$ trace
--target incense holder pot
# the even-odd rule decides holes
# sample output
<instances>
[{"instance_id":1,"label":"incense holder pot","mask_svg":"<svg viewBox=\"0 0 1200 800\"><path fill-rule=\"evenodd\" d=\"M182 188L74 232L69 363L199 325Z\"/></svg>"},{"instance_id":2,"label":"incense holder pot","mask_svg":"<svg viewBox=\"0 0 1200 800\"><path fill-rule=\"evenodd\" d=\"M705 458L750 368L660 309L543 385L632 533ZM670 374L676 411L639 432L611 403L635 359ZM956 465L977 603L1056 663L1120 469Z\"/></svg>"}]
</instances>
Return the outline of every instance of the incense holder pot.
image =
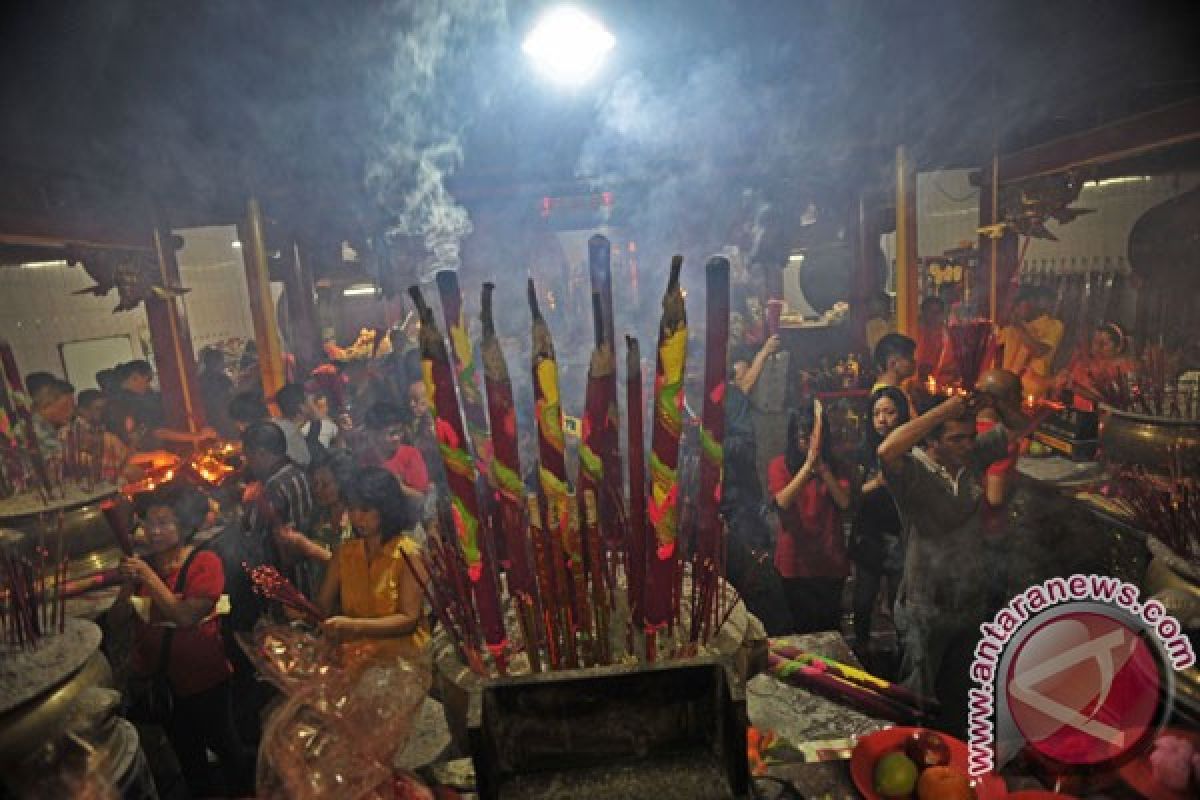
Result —
<instances>
[{"instance_id":1,"label":"incense holder pot","mask_svg":"<svg viewBox=\"0 0 1200 800\"><path fill-rule=\"evenodd\" d=\"M528 676L531 672L527 655L523 651L510 654L508 675L485 677L475 673L464 662L449 637L439 627L430 645L438 695L445 705L445 716L455 745L464 752L471 748L468 732L469 708L473 698L495 683ZM734 605L717 634L696 654L672 656L666 651L674 640L667 636L660 636L657 664L689 662L697 657L719 659L728 664L742 683L765 668L767 660L767 636L760 621L749 612L731 587L723 583L722 591ZM645 642L639 633L635 638L634 652L624 651L624 636L614 637L614 663L540 674L549 675L568 673L581 676L601 674L607 669L645 664ZM615 609L613 631L623 631L627 624L628 608ZM690 583L685 577L683 604L687 607ZM505 597L507 615L511 617L514 612ZM509 629L516 628L515 619L509 619Z\"/></svg>"},{"instance_id":2,"label":"incense holder pot","mask_svg":"<svg viewBox=\"0 0 1200 800\"><path fill-rule=\"evenodd\" d=\"M1145 593L1162 603L1169 614L1177 619L1196 644L1196 633L1200 631L1200 566L1190 563L1179 556L1153 537L1147 537L1147 546L1153 557L1147 570L1144 582ZM1177 692L1181 699L1189 701L1194 708L1200 708L1200 668L1195 667L1177 672Z\"/></svg>"},{"instance_id":3,"label":"incense holder pot","mask_svg":"<svg viewBox=\"0 0 1200 800\"><path fill-rule=\"evenodd\" d=\"M0 767L15 765L39 747L51 741L65 730L71 713L86 690L96 687L112 686L112 673L108 661L100 651L101 633L97 625L84 620L68 619L63 634L53 634L44 638L35 649L5 651L0 656L0 680L4 684L0 696Z\"/></svg>"},{"instance_id":4,"label":"incense holder pot","mask_svg":"<svg viewBox=\"0 0 1200 800\"><path fill-rule=\"evenodd\" d=\"M37 547L44 543L53 558L57 555L58 515L62 514L63 554L70 560L68 580L115 567L119 561L120 555L114 535L100 508L102 502L116 493L113 486L93 493L71 492L67 497L55 499L48 505L35 511L11 498L5 503L0 503L0 528L14 532L8 544L27 557L33 558Z\"/></svg>"},{"instance_id":5,"label":"incense holder pot","mask_svg":"<svg viewBox=\"0 0 1200 800\"><path fill-rule=\"evenodd\" d=\"M1141 466L1153 472L1165 474L1169 472L1174 461L1186 474L1200 473L1200 420L1188 420L1151 416L1122 411L1101 404L1102 415L1099 438L1103 457L1111 463L1129 466Z\"/></svg>"}]
</instances>

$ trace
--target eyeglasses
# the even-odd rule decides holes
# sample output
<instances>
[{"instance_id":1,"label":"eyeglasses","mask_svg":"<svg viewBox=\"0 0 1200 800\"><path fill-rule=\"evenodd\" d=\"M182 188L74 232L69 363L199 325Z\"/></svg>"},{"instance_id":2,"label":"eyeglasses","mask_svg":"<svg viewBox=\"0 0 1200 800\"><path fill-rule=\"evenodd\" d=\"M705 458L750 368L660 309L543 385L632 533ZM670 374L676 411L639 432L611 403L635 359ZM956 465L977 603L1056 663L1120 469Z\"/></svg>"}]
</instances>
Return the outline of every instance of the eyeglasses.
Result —
<instances>
[{"instance_id":1,"label":"eyeglasses","mask_svg":"<svg viewBox=\"0 0 1200 800\"><path fill-rule=\"evenodd\" d=\"M171 520L150 521L148 520L143 523L143 528L148 532L163 532L178 530L178 522Z\"/></svg>"}]
</instances>

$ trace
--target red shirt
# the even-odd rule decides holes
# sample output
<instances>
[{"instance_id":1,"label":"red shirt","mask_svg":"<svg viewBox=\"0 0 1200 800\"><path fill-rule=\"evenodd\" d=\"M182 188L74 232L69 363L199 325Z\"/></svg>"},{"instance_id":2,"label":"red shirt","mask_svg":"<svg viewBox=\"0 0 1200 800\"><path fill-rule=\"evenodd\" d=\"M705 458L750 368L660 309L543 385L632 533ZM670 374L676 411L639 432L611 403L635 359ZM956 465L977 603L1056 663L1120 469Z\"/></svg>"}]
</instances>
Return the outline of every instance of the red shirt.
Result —
<instances>
[{"instance_id":1,"label":"red shirt","mask_svg":"<svg viewBox=\"0 0 1200 800\"><path fill-rule=\"evenodd\" d=\"M945 327L931 328L927 326L919 326L915 359L918 366L919 376L923 378L928 374L932 374L939 383L946 383L956 378L957 367L953 344Z\"/></svg>"},{"instance_id":2,"label":"red shirt","mask_svg":"<svg viewBox=\"0 0 1200 800\"><path fill-rule=\"evenodd\" d=\"M416 491L421 492L428 490L430 483L426 466L419 450L412 446L401 444L383 466L399 478L404 485Z\"/></svg>"},{"instance_id":3,"label":"red shirt","mask_svg":"<svg viewBox=\"0 0 1200 800\"><path fill-rule=\"evenodd\" d=\"M783 578L821 577L846 577L850 572L839 511L824 482L815 474L804 485L789 507L780 511L781 531L776 545L775 565ZM784 455L770 461L768 469L768 488L772 496L783 490L794 476L788 469ZM846 481L838 481L844 486L849 486Z\"/></svg>"},{"instance_id":4,"label":"red shirt","mask_svg":"<svg viewBox=\"0 0 1200 800\"><path fill-rule=\"evenodd\" d=\"M232 669L226 656L217 618L214 614L194 626L176 629L170 647L167 675L173 690L178 696L189 696L218 685L232 674ZM224 576L221 559L212 551L202 551L196 554L189 565L183 590L176 595L185 598L202 598L216 602L224 590ZM148 624L135 614L135 639L131 667L136 675L149 676L158 670L164 627L160 624ZM168 587L173 588L178 575L178 568L163 580ZM153 607L150 616L152 623L161 622L161 615ZM144 587L139 590L139 596L149 596Z\"/></svg>"},{"instance_id":5,"label":"red shirt","mask_svg":"<svg viewBox=\"0 0 1200 800\"><path fill-rule=\"evenodd\" d=\"M986 468L986 475L1000 476L1015 473L1019 452L1020 442L1011 442L1008 447L1008 456L993 463ZM993 429L997 423L991 420L977 419L976 428L978 434L983 434Z\"/></svg>"}]
</instances>

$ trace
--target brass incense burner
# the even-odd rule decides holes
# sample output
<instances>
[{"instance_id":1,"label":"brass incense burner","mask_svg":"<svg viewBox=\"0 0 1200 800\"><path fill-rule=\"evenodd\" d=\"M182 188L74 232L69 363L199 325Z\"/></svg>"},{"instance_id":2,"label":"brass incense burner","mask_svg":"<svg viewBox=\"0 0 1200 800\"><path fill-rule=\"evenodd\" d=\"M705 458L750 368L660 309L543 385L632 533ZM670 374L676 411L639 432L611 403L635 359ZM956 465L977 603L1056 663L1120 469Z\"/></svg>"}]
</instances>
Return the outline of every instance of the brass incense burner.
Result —
<instances>
[{"instance_id":1,"label":"brass incense burner","mask_svg":"<svg viewBox=\"0 0 1200 800\"><path fill-rule=\"evenodd\" d=\"M101 633L96 625L85 620L69 619L64 633L48 636L36 648L26 651L4 651L4 664L0 669L6 686L0 700L0 766L9 767L17 764L40 746L54 739L65 730L69 716L81 695L90 688L112 686L112 674L108 661L100 651Z\"/></svg>"},{"instance_id":2,"label":"brass incense burner","mask_svg":"<svg viewBox=\"0 0 1200 800\"><path fill-rule=\"evenodd\" d=\"M1174 469L1184 474L1200 474L1200 420L1179 419L1146 415L1123 411L1101 404L1100 447L1104 458L1111 463L1127 466L1142 466L1155 473L1168 474Z\"/></svg>"}]
</instances>

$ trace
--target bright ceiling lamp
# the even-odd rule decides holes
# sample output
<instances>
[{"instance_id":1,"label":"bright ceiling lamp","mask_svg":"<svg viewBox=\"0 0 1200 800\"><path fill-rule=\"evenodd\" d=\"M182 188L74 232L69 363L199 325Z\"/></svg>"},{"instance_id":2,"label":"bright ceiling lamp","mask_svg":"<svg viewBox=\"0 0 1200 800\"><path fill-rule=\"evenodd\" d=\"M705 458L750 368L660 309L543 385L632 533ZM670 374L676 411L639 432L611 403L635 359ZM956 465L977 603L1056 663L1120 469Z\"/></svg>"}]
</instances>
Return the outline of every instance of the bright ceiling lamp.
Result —
<instances>
[{"instance_id":1,"label":"bright ceiling lamp","mask_svg":"<svg viewBox=\"0 0 1200 800\"><path fill-rule=\"evenodd\" d=\"M585 82L597 72L607 54L615 46L615 37L599 23L578 9L571 7L558 7L544 14L523 42L522 49L544 75L556 83L568 86L577 86Z\"/></svg>"}]
</instances>

